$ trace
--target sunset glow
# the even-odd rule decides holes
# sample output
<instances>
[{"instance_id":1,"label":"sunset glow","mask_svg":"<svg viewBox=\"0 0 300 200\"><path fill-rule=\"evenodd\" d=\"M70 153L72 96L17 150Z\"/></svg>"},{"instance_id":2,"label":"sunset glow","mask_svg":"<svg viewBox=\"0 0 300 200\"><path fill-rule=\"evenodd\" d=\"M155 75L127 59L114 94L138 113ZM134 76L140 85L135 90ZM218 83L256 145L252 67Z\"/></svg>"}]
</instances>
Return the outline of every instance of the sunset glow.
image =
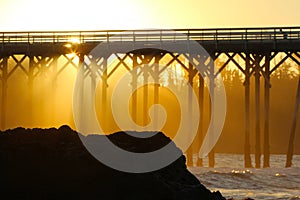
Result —
<instances>
[{"instance_id":1,"label":"sunset glow","mask_svg":"<svg viewBox=\"0 0 300 200\"><path fill-rule=\"evenodd\" d=\"M284 6L281 0L264 1L256 0L251 1L245 0L232 0L228 1L218 0L214 1L206 0L188 0L184 1L174 0L159 1L159 0L148 1L144 0L87 0L83 2L66 0L64 1L54 0L41 2L37 0L11 0L11 1L0 1L0 31L7 31L51 30L95 30L118 29L171 28L191 28L242 27L265 26L295 26L299 24L300 14L298 10L300 2L297 0L290 0L284 1Z\"/></svg>"},{"instance_id":2,"label":"sunset glow","mask_svg":"<svg viewBox=\"0 0 300 200\"><path fill-rule=\"evenodd\" d=\"M300 0L83 0L0 0L0 161L1 199L39 199L43 198L128 200L135 199L278 199L300 199L300 18Z\"/></svg>"}]
</instances>

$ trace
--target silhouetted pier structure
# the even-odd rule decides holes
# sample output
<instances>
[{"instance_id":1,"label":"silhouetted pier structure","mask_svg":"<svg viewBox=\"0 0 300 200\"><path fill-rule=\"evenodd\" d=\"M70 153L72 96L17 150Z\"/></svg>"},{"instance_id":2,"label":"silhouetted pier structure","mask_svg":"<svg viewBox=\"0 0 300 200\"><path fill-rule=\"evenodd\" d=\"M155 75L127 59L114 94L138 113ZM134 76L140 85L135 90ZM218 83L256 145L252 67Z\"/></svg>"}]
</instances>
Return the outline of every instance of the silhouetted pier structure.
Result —
<instances>
[{"instance_id":1,"label":"silhouetted pier structure","mask_svg":"<svg viewBox=\"0 0 300 200\"><path fill-rule=\"evenodd\" d=\"M121 52L116 49L116 55L120 63L124 63L126 57L132 59L133 66L127 66L128 70L134 70L137 65L150 63L153 58L155 63L159 63L160 59L167 54L171 56L170 64L174 61L180 62L178 58L178 52L165 52L147 45L148 41L178 41L193 40L202 45L214 60L223 55L227 55L227 60L216 72L208 68L207 76L212 82L231 61L245 76L244 84L245 90L245 167L251 167L250 148L250 77L255 76L255 123L256 145L255 158L256 168L261 166L260 159L262 154L260 137L261 133L260 121L264 119L264 147L263 151L264 157L263 167L269 167L269 126L270 92L270 75L288 59L292 60L300 67L300 27L273 27L271 28L251 28L197 29L153 30L132 30L128 31L120 30L92 31L50 32L6 32L0 33L0 68L2 85L1 92L1 128L5 129L6 117L7 81L18 67L27 75L31 93L34 78L47 68L52 67L54 72L54 79L70 64L78 69L93 48L101 42L105 42L117 46L136 44L141 44L145 47L133 52ZM203 78L191 64L185 66L181 63L182 67L189 75L189 82L192 86L194 78L198 76L199 84L199 102L200 110L203 111L204 85ZM99 65L99 69L92 70L87 67L87 74L91 76L100 73L105 84L110 76L104 68L107 64L107 56ZM300 85L298 91L296 100L292 127L290 137L290 144L294 140L300 97ZM264 76L264 116L260 115L260 76ZM67 64L58 69L57 61L60 56L64 56L68 60ZM280 52L285 54L277 64L271 68L270 63ZM145 80L151 73L158 78L159 72L154 69L148 68L144 75ZM72 58L65 56L71 53L76 53L80 60L79 64L74 62ZM159 102L158 86L154 89L155 103ZM106 103L106 85L103 84L103 93L102 101ZM9 70L8 65L8 60L12 60L17 64ZM242 66L235 58L237 54L246 64ZM213 150L210 155L210 166L214 165ZM138 73L133 74L133 84L137 81ZM192 163L191 154L188 150L188 164ZM203 130L200 123L199 134L201 139ZM136 119L136 112L133 108L133 119ZM133 96L133 106L136 101L137 96ZM293 151L290 147L289 152L290 158ZM29 63L25 64L24 59L29 59ZM200 158L197 164L201 165ZM21 54L21 58L16 57Z\"/></svg>"}]
</instances>

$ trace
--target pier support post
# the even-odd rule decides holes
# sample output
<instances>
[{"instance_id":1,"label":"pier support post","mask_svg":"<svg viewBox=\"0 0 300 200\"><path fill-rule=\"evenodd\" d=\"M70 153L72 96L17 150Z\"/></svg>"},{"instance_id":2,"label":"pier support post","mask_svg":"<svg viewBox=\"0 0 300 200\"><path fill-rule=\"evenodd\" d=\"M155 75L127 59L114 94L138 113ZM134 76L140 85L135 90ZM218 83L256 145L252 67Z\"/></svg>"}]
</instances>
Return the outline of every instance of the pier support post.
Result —
<instances>
[{"instance_id":1,"label":"pier support post","mask_svg":"<svg viewBox=\"0 0 300 200\"><path fill-rule=\"evenodd\" d=\"M292 161L294 146L294 140L296 131L296 127L298 119L298 115L300 102L300 76L299 74L299 79L298 83L296 99L295 104L293 116L292 125L290 133L289 143L286 160L286 164L285 167L291 167L292 165Z\"/></svg>"},{"instance_id":2,"label":"pier support post","mask_svg":"<svg viewBox=\"0 0 300 200\"><path fill-rule=\"evenodd\" d=\"M28 79L28 91L29 97L28 108L28 117L30 126L33 126L34 122L33 111L33 89L34 71L35 65L34 56L29 55L29 62Z\"/></svg>"},{"instance_id":3,"label":"pier support post","mask_svg":"<svg viewBox=\"0 0 300 200\"><path fill-rule=\"evenodd\" d=\"M197 152L199 152L202 144L203 142L203 138L204 120L204 79L201 74L201 73L198 74L199 78L199 95L198 99L200 115L200 119L199 124L197 137L196 139L199 145L198 146ZM198 167L202 167L203 165L203 159L197 156L197 165Z\"/></svg>"},{"instance_id":4,"label":"pier support post","mask_svg":"<svg viewBox=\"0 0 300 200\"><path fill-rule=\"evenodd\" d=\"M51 104L51 114L50 118L51 122L49 123L55 124L56 120L56 110L57 104L56 106L57 90L57 74L58 60L59 56L53 56L52 67L52 79L51 77L52 85L52 90L51 99L52 97Z\"/></svg>"},{"instance_id":5,"label":"pier support post","mask_svg":"<svg viewBox=\"0 0 300 200\"><path fill-rule=\"evenodd\" d=\"M1 92L1 129L4 130L6 129L6 120L7 102L7 91L8 69L8 57L3 57L0 65L2 73L1 78L2 85Z\"/></svg>"},{"instance_id":6,"label":"pier support post","mask_svg":"<svg viewBox=\"0 0 300 200\"><path fill-rule=\"evenodd\" d=\"M108 58L106 57L104 57L103 64L102 77L102 100L101 98L102 104L101 102L102 107L102 111L101 115L102 115L104 120L102 120L103 122L103 129L105 132L108 128L107 111L107 95L108 79L108 75L107 70L108 66Z\"/></svg>"},{"instance_id":7,"label":"pier support post","mask_svg":"<svg viewBox=\"0 0 300 200\"><path fill-rule=\"evenodd\" d=\"M84 77L86 65L84 59L85 55L83 54L78 54L79 60L77 70L78 78L80 82L78 90L79 90L81 94L84 94ZM83 121L85 117L83 114L85 109L86 109L84 103L84 95L81 95L79 98L79 105L81 105L80 107L78 117L79 115L79 121ZM81 69L82 67L82 71L80 71ZM80 72L82 73L79 73Z\"/></svg>"},{"instance_id":8,"label":"pier support post","mask_svg":"<svg viewBox=\"0 0 300 200\"><path fill-rule=\"evenodd\" d=\"M209 104L210 104L210 112L211 126L211 130L214 131L213 112L215 111L213 109L214 105L213 107L214 103L213 101L214 95L214 89L211 89L210 96L211 94L211 100ZM212 169L215 165L215 161L214 148L209 152L208 157L208 163L209 167L212 167ZM211 84L213 84L215 83L210 80L211 87L215 87Z\"/></svg>"},{"instance_id":9,"label":"pier support post","mask_svg":"<svg viewBox=\"0 0 300 200\"><path fill-rule=\"evenodd\" d=\"M43 124L43 122L47 124L49 119L48 115L46 115L46 105L44 99L49 92L49 91L43 89L40 91L40 95L38 96L39 97L35 96L34 100L38 99L42 99L41 100L39 104L39 108L37 112L36 106L34 106L35 114L36 112L36 117L34 118L38 118ZM40 68L40 71L41 77L47 77L47 71L46 67L47 61L46 61L48 57L46 56L39 56L35 58L37 59L35 65ZM38 78L37 80L37 84L41 85L42 88L47 88L45 80L40 82ZM35 90L36 92L36 89Z\"/></svg>"},{"instance_id":10,"label":"pier support post","mask_svg":"<svg viewBox=\"0 0 300 200\"><path fill-rule=\"evenodd\" d=\"M137 86L137 68L138 64L137 59L137 55L134 54L133 57L133 62L132 79L132 84L131 82L132 90L132 117L134 122L137 123L137 92L135 90Z\"/></svg>"},{"instance_id":11,"label":"pier support post","mask_svg":"<svg viewBox=\"0 0 300 200\"><path fill-rule=\"evenodd\" d=\"M214 131L214 114L215 100L214 102L215 94L215 73L214 64L209 66L209 80L210 88L209 86L210 96L210 107L209 105L210 111L210 117L211 123L210 121L211 127L211 131L215 132ZM214 148L209 152L208 157L209 158L208 161L209 167L214 167L215 165L215 159ZM213 60L217 59L216 58L214 55Z\"/></svg>"},{"instance_id":12,"label":"pier support post","mask_svg":"<svg viewBox=\"0 0 300 200\"><path fill-rule=\"evenodd\" d=\"M245 135L244 154L244 164L245 168L252 168L251 158L250 153L251 155L250 146L250 75L251 77L250 70L251 66L250 61L250 56L248 53L246 56L245 79L245 83L244 81L245 91Z\"/></svg>"},{"instance_id":13,"label":"pier support post","mask_svg":"<svg viewBox=\"0 0 300 200\"><path fill-rule=\"evenodd\" d=\"M268 53L265 57L265 76L264 91L265 89L264 106L265 110L264 111L264 119L265 117L264 126L264 161L263 166L264 168L269 167L270 167L270 161L269 163L270 158L269 143L269 133L270 109L270 86L271 88L270 79L270 56Z\"/></svg>"},{"instance_id":14,"label":"pier support post","mask_svg":"<svg viewBox=\"0 0 300 200\"><path fill-rule=\"evenodd\" d=\"M149 98L148 91L148 87L149 69L149 63L151 59L151 56L145 55L143 63L144 65L142 69L143 71L144 84L143 89L143 126L146 126L148 121L148 96Z\"/></svg>"},{"instance_id":15,"label":"pier support post","mask_svg":"<svg viewBox=\"0 0 300 200\"><path fill-rule=\"evenodd\" d=\"M255 55L257 56L254 56L255 62L254 66L255 74L255 108L256 112L255 131L255 142L256 140L255 147L255 166L256 168L260 168L261 151L260 128L260 105L260 64L259 64L261 60L259 55Z\"/></svg>"},{"instance_id":16,"label":"pier support post","mask_svg":"<svg viewBox=\"0 0 300 200\"><path fill-rule=\"evenodd\" d=\"M187 129L190 129L191 126L190 121L192 117L193 108L192 101L193 88L194 82L193 80L196 74L196 71L191 63L189 63L188 70L188 81L189 85L188 90L188 113L191 118L186 120L188 120L188 122L187 123L189 128ZM193 147L193 142L188 149L186 153L187 157L187 165L189 166L193 166L193 152L194 154ZM189 131L191 130L187 130L188 134L191 132Z\"/></svg>"},{"instance_id":17,"label":"pier support post","mask_svg":"<svg viewBox=\"0 0 300 200\"><path fill-rule=\"evenodd\" d=\"M159 104L159 86L160 88L159 81L159 62L161 58L161 55L157 55L155 56L154 75L154 81L156 84L154 86L154 103L155 105ZM157 108L154 108L154 131L161 131L156 129L158 129L158 112Z\"/></svg>"}]
</instances>

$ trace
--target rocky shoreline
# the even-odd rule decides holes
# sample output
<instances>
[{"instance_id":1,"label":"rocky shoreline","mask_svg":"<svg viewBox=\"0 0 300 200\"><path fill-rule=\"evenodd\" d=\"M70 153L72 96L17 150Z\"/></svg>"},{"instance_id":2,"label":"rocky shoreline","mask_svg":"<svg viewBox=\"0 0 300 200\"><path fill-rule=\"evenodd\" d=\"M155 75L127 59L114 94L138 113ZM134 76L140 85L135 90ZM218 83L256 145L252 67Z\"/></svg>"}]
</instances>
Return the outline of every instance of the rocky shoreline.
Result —
<instances>
[{"instance_id":1,"label":"rocky shoreline","mask_svg":"<svg viewBox=\"0 0 300 200\"><path fill-rule=\"evenodd\" d=\"M77 133L72 130L67 126L63 126L58 129L53 128L49 129L30 129L18 128L0 132L0 173L1 181L0 185L1 196L6 196L10 199L119 199L150 199L191 200L198 199L213 200L226 199L218 192L211 192L203 186L197 178L187 170L184 155L168 166L157 171L146 173L126 173L115 170L104 165L91 156L82 143ZM118 132L107 136L111 141L123 149L135 152L148 152L158 149L172 141L161 132L149 138L143 139L133 137L122 132Z\"/></svg>"}]
</instances>

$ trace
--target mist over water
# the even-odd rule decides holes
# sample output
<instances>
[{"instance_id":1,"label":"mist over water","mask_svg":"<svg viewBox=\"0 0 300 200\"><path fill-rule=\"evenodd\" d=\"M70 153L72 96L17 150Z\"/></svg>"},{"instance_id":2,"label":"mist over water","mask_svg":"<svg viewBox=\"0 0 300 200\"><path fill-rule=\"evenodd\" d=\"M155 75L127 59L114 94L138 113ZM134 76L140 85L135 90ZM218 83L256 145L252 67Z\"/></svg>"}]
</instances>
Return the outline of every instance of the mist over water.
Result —
<instances>
[{"instance_id":1,"label":"mist over water","mask_svg":"<svg viewBox=\"0 0 300 200\"><path fill-rule=\"evenodd\" d=\"M18 127L20 126L28 128L41 127L41 128L56 127L66 124L75 129L72 113L72 96L77 70L76 66L79 60L76 54L70 54L57 58L57 61L49 59L44 60L46 64L40 63L34 67L34 71L35 77L32 83L32 95L29 89L29 78L21 67L17 67L8 79L6 113L6 124L5 129ZM296 92L298 70L295 71L295 67L287 63L274 72L271 78L270 127L270 149L271 153L286 153L288 142L288 135L290 130ZM243 87L244 76L233 66L229 65L221 74L225 85L227 100L227 108L226 119L221 136L216 146L216 152L237 153L243 153L244 147L244 132L245 128L244 103L244 85ZM180 122L180 112L179 105L173 94L164 87L171 84L176 86L180 90L186 88L187 76L178 64L176 63L167 69L161 77L161 84L159 96L159 102L166 110L168 118L162 131L171 138L173 138ZM110 133L120 130L113 120L111 112L111 108L107 108L106 118L102 116L101 91L101 83L97 87L95 105L98 119L100 123L105 122L105 132ZM144 125L150 122L149 115L145 115L143 107L143 88L139 88L137 92L138 103L137 116L136 124L140 125ZM126 70L124 66L120 65L120 67L109 77L107 91L108 93L107 102L110 102L113 89L116 82ZM209 94L205 85L204 100L204 112L207 117L201 117L203 124L203 134L207 132L209 122ZM147 111L153 104L153 92L156 86L149 84L148 89L149 93ZM251 97L251 106L250 111L251 119L255 117L254 97ZM11 57L8 63L9 71L13 71L17 64ZM26 72L29 62L29 58L27 58L21 63ZM255 144L255 134L251 130L251 147ZM300 127L298 122L295 141L299 141L299 135ZM251 78L251 92L254 93L254 77ZM162 60L162 64L168 63L171 58L167 56ZM198 92L198 81L194 80L195 84L194 88L196 95ZM217 67L222 65L223 61L222 58L216 61ZM300 145L295 145L295 153L300 153ZM254 130L255 125L253 120L251 120L251 129ZM21 60L24 55L17 55L16 59ZM130 63L130 59L124 61ZM264 95L262 89L261 97ZM260 104L263 104L263 97ZM286 96L290 98L281 98ZM263 115L263 106L261 114ZM57 65L55 69L55 61ZM4 117L0 114L0 118ZM265 86L261 84L262 88Z\"/></svg>"}]
</instances>

